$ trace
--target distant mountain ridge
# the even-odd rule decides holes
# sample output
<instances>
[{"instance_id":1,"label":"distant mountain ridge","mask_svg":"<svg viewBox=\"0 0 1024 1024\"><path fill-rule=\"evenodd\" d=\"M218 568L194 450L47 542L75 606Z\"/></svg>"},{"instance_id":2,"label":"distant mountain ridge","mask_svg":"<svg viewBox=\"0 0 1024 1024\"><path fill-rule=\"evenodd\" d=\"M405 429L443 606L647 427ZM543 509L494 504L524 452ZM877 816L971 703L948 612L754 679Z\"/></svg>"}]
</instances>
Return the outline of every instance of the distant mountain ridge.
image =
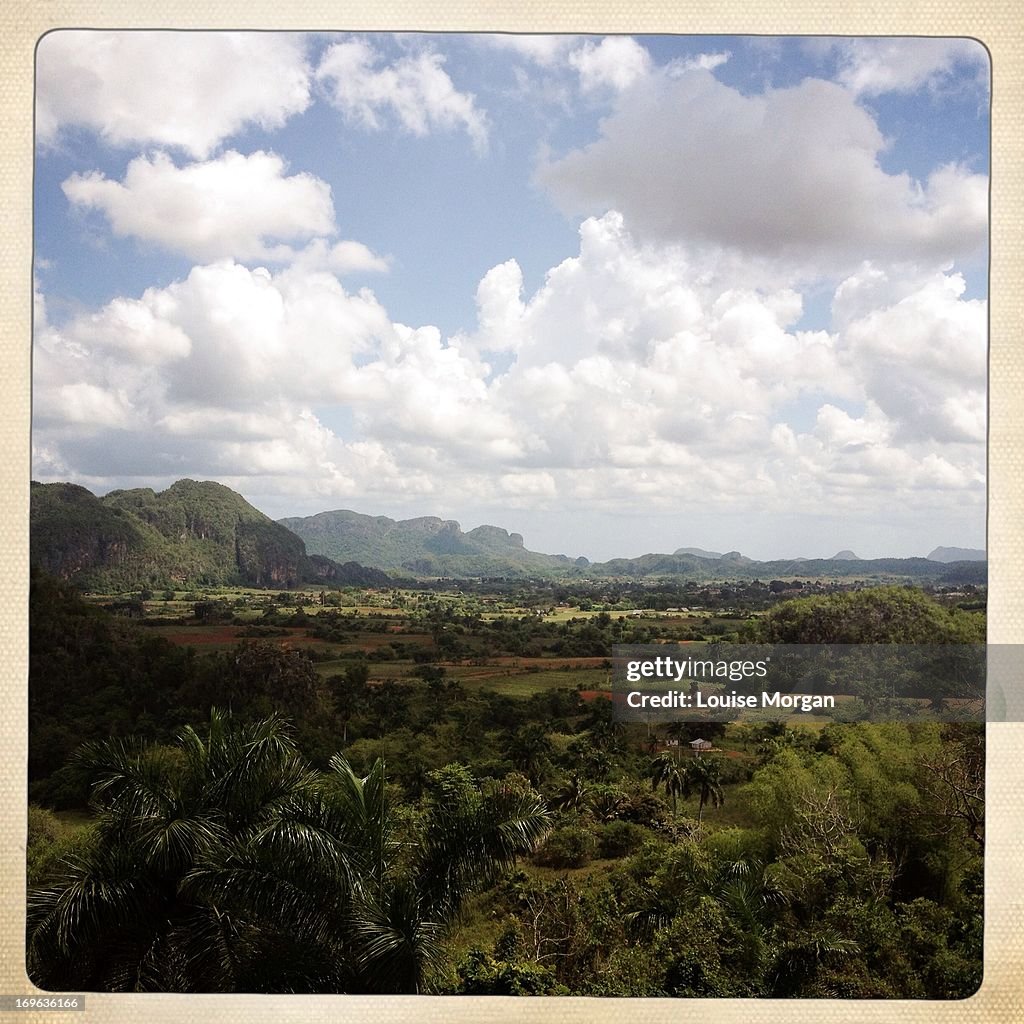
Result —
<instances>
[{"instance_id":1,"label":"distant mountain ridge","mask_svg":"<svg viewBox=\"0 0 1024 1024\"><path fill-rule=\"evenodd\" d=\"M465 533L458 522L432 517L397 520L339 509L306 517L292 517L278 521L303 539L309 551L374 566L393 575L411 575L420 577L557 576L568 578L684 576L696 580L730 578L771 578L781 576L900 577L983 583L986 575L976 563L965 567L921 558L860 559L850 550L839 551L832 559L786 559L760 562L735 551L720 553L692 547L680 547L672 554L647 554L634 558L617 558L594 564L583 558L544 554L526 549L522 535L494 526L480 526Z\"/></svg>"},{"instance_id":2,"label":"distant mountain ridge","mask_svg":"<svg viewBox=\"0 0 1024 1024\"><path fill-rule=\"evenodd\" d=\"M987 552L983 549L977 549L953 547L937 547L926 557L931 560L946 563L961 561L987 561Z\"/></svg>"},{"instance_id":3,"label":"distant mountain ridge","mask_svg":"<svg viewBox=\"0 0 1024 1024\"><path fill-rule=\"evenodd\" d=\"M693 555L699 557L710 559L719 559L723 557L722 553L718 552L710 551L696 547L680 547L672 553L677 556L682 555Z\"/></svg>"},{"instance_id":4,"label":"distant mountain ridge","mask_svg":"<svg viewBox=\"0 0 1024 1024\"><path fill-rule=\"evenodd\" d=\"M340 565L320 555L308 555L303 541L249 504L242 496L217 482L183 479L158 494L149 488L113 491L100 498L83 487L68 483L32 484L30 500L30 564L91 589L121 590L146 586L185 586L238 584L287 588L305 583L385 585L390 581L382 571L357 565Z\"/></svg>"},{"instance_id":5,"label":"distant mountain ridge","mask_svg":"<svg viewBox=\"0 0 1024 1024\"><path fill-rule=\"evenodd\" d=\"M719 553L697 548L677 548L673 554L652 553L597 563L527 550L522 535L488 524L464 532L456 521L432 517L398 520L343 510L273 521L235 492L219 483L184 479L158 493L148 488L113 491L102 497L70 483L31 484L31 562L94 591L162 586L245 585L285 588L307 584L389 586L393 577L516 578L582 579L614 578L651 579L683 577L696 581L791 577L902 578L954 583L985 583L988 565L971 549L939 548L931 554L944 558L860 559L846 549L831 559L784 559L760 562L735 551ZM962 552L970 559L944 560Z\"/></svg>"}]
</instances>

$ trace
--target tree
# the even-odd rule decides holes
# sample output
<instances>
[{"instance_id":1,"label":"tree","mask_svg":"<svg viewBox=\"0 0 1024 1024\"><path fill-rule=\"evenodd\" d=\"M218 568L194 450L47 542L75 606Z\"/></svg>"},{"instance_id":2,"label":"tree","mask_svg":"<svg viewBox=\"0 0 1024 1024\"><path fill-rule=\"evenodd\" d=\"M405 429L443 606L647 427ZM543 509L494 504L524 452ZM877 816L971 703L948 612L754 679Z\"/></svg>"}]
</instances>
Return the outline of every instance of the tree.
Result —
<instances>
[{"instance_id":1,"label":"tree","mask_svg":"<svg viewBox=\"0 0 1024 1024\"><path fill-rule=\"evenodd\" d=\"M715 807L721 806L724 801L721 777L721 766L717 760L697 757L687 762L683 772L682 791L684 797L688 797L695 791L699 792L698 828L701 824L703 809L708 802Z\"/></svg>"},{"instance_id":2,"label":"tree","mask_svg":"<svg viewBox=\"0 0 1024 1024\"><path fill-rule=\"evenodd\" d=\"M226 716L213 713L205 740L189 727L181 732L176 748L146 746L132 739L87 745L78 758L94 775L93 802L100 815L90 846L66 862L65 870L52 884L30 891L28 907L28 966L32 978L44 988L195 991L228 989L245 984L239 957L258 940L250 930L239 932L236 920L219 915L217 906L190 893L190 874L202 865L228 856L232 850L272 846L283 808L313 783L313 776L299 759L281 720L273 717L248 727L229 728Z\"/></svg>"},{"instance_id":3,"label":"tree","mask_svg":"<svg viewBox=\"0 0 1024 1024\"><path fill-rule=\"evenodd\" d=\"M929 797L932 811L938 823L934 834L949 834L957 822L961 823L968 836L983 850L984 844L984 736L979 732L966 734L962 742L946 743L934 754L920 759L918 763L921 773L919 777L921 791Z\"/></svg>"},{"instance_id":4,"label":"tree","mask_svg":"<svg viewBox=\"0 0 1024 1024\"><path fill-rule=\"evenodd\" d=\"M235 712L265 717L275 712L285 711L301 719L317 716L328 711L329 702L326 690L307 654L271 642L253 641L242 643L226 654L214 671L210 683Z\"/></svg>"},{"instance_id":5,"label":"tree","mask_svg":"<svg viewBox=\"0 0 1024 1024\"><path fill-rule=\"evenodd\" d=\"M334 675L327 681L333 700L335 712L343 724L342 745L348 746L348 726L354 715L363 709L366 699L369 674L369 667L365 661L360 661L346 667L344 675Z\"/></svg>"},{"instance_id":6,"label":"tree","mask_svg":"<svg viewBox=\"0 0 1024 1024\"><path fill-rule=\"evenodd\" d=\"M554 806L560 810L571 810L579 812L585 810L590 801L591 788L578 772L574 772L555 798Z\"/></svg>"},{"instance_id":7,"label":"tree","mask_svg":"<svg viewBox=\"0 0 1024 1024\"><path fill-rule=\"evenodd\" d=\"M755 631L757 642L795 644L942 644L985 643L984 616L958 609L947 609L922 591L914 588L887 586L830 595L821 595L784 602L769 611L758 623Z\"/></svg>"},{"instance_id":8,"label":"tree","mask_svg":"<svg viewBox=\"0 0 1024 1024\"><path fill-rule=\"evenodd\" d=\"M651 770L652 780L652 786L656 791L659 785L664 785L666 794L671 797L673 814L677 811L677 796L685 790L685 773L677 761L669 753L664 753L653 761Z\"/></svg>"},{"instance_id":9,"label":"tree","mask_svg":"<svg viewBox=\"0 0 1024 1024\"><path fill-rule=\"evenodd\" d=\"M776 881L763 861L753 858L733 862L725 866L722 872L722 881L716 895L717 902L738 925L742 936L747 969L755 976L760 976L767 967L770 925L773 911L789 902L785 891Z\"/></svg>"},{"instance_id":10,"label":"tree","mask_svg":"<svg viewBox=\"0 0 1024 1024\"><path fill-rule=\"evenodd\" d=\"M527 774L533 784L537 784L553 749L551 741L544 726L540 723L532 722L519 728L513 735L509 743L509 757L513 764Z\"/></svg>"},{"instance_id":11,"label":"tree","mask_svg":"<svg viewBox=\"0 0 1024 1024\"><path fill-rule=\"evenodd\" d=\"M789 997L803 995L822 967L837 960L859 953L859 946L855 941L842 936L834 928L818 927L798 934L796 938L785 942L776 955L770 994L777 997ZM832 995L836 993L810 991L805 994L818 995Z\"/></svg>"},{"instance_id":12,"label":"tree","mask_svg":"<svg viewBox=\"0 0 1024 1024\"><path fill-rule=\"evenodd\" d=\"M382 760L363 778L338 754L327 772L313 771L298 753L283 721L275 716L245 727L214 711L205 738L186 728L171 749L126 741L95 745L82 754L95 776L93 796L100 817L90 844L51 884L30 891L27 956L31 977L43 987L131 991L422 992L442 957L441 940L473 890L496 879L534 846L549 824L546 808L532 789L497 783L482 789L457 765L434 774L432 799L414 831L390 808Z\"/></svg>"}]
</instances>

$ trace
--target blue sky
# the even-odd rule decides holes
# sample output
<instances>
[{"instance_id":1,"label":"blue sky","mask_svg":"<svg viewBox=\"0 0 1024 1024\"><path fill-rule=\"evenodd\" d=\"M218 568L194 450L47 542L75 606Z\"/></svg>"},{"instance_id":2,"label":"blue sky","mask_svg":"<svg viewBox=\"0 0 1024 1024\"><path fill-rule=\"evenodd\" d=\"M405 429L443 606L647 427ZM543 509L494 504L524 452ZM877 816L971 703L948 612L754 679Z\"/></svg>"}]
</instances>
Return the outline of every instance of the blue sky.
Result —
<instances>
[{"instance_id":1,"label":"blue sky","mask_svg":"<svg viewBox=\"0 0 1024 1024\"><path fill-rule=\"evenodd\" d=\"M165 485L182 476L220 479L274 517L341 508L400 517L431 514L520 531L532 549L603 558L692 545L765 557L829 555L846 546L865 556L924 554L937 544L984 545L987 280L988 57L976 41L939 39L247 34L57 32L38 46L33 478L76 481L94 490Z\"/></svg>"}]
</instances>

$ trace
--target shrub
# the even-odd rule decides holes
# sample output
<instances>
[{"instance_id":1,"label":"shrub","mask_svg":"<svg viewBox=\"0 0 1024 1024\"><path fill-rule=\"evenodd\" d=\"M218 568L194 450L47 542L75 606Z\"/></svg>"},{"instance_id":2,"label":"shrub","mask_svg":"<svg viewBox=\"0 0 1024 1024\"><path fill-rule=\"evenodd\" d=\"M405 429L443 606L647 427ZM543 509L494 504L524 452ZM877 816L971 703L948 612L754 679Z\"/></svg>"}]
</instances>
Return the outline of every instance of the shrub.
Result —
<instances>
[{"instance_id":1,"label":"shrub","mask_svg":"<svg viewBox=\"0 0 1024 1024\"><path fill-rule=\"evenodd\" d=\"M612 859L628 856L637 851L649 835L649 831L639 824L627 821L615 820L600 826L597 833L598 854L601 858Z\"/></svg>"},{"instance_id":2,"label":"shrub","mask_svg":"<svg viewBox=\"0 0 1024 1024\"><path fill-rule=\"evenodd\" d=\"M568 994L568 990L557 983L554 973L550 968L526 960L502 961L478 949L471 949L456 968L458 993L469 995L506 995L511 996Z\"/></svg>"},{"instance_id":3,"label":"shrub","mask_svg":"<svg viewBox=\"0 0 1024 1024\"><path fill-rule=\"evenodd\" d=\"M585 866L596 853L597 842L592 832L576 825L566 825L552 831L534 859L538 864L558 868L573 868Z\"/></svg>"}]
</instances>

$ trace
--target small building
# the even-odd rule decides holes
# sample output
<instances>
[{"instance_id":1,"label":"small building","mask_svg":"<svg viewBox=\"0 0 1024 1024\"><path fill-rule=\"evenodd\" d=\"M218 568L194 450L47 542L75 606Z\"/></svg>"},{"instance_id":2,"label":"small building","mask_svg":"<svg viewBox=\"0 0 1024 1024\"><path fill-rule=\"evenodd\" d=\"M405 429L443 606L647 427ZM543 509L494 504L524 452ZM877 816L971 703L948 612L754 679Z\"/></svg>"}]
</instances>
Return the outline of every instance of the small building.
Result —
<instances>
[{"instance_id":1,"label":"small building","mask_svg":"<svg viewBox=\"0 0 1024 1024\"><path fill-rule=\"evenodd\" d=\"M696 738L690 742L691 748L695 755L699 755L701 752L710 751L713 745L710 741L700 738Z\"/></svg>"}]
</instances>

